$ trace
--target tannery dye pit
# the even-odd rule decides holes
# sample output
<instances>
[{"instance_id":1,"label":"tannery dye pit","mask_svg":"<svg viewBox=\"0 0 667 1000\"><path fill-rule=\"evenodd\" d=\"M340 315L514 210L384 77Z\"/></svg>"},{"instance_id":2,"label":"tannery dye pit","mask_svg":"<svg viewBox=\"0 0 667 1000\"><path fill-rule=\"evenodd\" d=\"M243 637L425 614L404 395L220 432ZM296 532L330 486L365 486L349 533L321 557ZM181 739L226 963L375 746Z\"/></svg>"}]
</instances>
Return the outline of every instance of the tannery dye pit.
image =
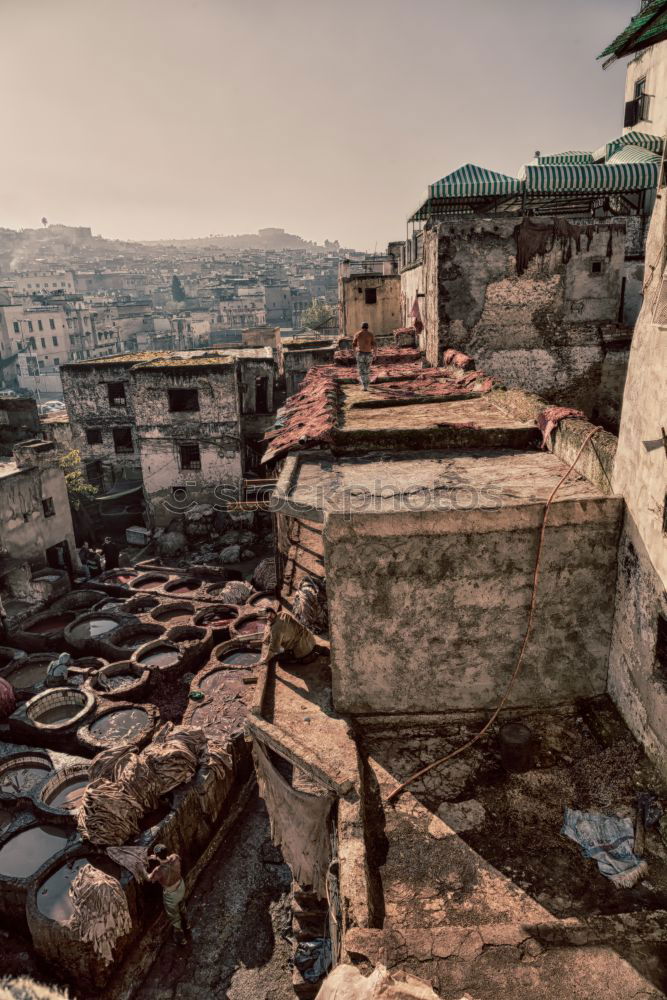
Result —
<instances>
[{"instance_id":1,"label":"tannery dye pit","mask_svg":"<svg viewBox=\"0 0 667 1000\"><path fill-rule=\"evenodd\" d=\"M22 831L10 837L0 849L0 875L16 878L27 878L34 874L52 856L64 848L69 838L68 832L60 827L48 824L41 824Z\"/></svg>"},{"instance_id":2,"label":"tannery dye pit","mask_svg":"<svg viewBox=\"0 0 667 1000\"><path fill-rule=\"evenodd\" d=\"M146 711L140 708L120 708L107 713L92 722L89 728L92 735L99 740L109 744L134 738L150 727L150 720Z\"/></svg>"}]
</instances>

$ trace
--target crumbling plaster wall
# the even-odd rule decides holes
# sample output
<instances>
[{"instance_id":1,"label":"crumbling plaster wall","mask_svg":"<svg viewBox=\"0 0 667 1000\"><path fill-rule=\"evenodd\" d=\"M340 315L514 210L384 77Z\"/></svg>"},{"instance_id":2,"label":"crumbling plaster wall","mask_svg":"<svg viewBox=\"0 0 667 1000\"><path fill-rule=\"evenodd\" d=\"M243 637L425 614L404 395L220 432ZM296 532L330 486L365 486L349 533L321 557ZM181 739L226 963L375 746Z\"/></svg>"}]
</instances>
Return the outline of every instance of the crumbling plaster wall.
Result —
<instances>
[{"instance_id":1,"label":"crumbling plaster wall","mask_svg":"<svg viewBox=\"0 0 667 1000\"><path fill-rule=\"evenodd\" d=\"M350 337L354 335L364 322L368 323L371 330L378 335L389 334L401 325L401 312L400 301L401 279L399 275L354 275L340 280L341 335ZM376 299L375 304L367 304L365 300L367 289L375 289Z\"/></svg>"},{"instance_id":2,"label":"crumbling plaster wall","mask_svg":"<svg viewBox=\"0 0 667 1000\"><path fill-rule=\"evenodd\" d=\"M625 498L626 512L620 548L616 611L610 659L610 692L633 732L667 773L667 674L656 657L656 643L659 614L667 619L667 454L662 430L667 427L667 328L654 322L656 306L660 298L667 239L667 187L663 186L658 193L647 240L644 302L633 336L613 479L614 489Z\"/></svg>"},{"instance_id":3,"label":"crumbling plaster wall","mask_svg":"<svg viewBox=\"0 0 667 1000\"><path fill-rule=\"evenodd\" d=\"M132 376L137 439L139 446L144 489L151 519L155 526L165 526L179 513L195 503L215 504L225 487L236 486L241 476L241 445L239 423L239 405L235 366L230 363L219 370L210 369L188 373L186 369L134 369ZM192 412L169 412L168 393L169 388L198 390L199 410ZM201 468L197 470L181 468L180 444L198 444Z\"/></svg>"},{"instance_id":4,"label":"crumbling plaster wall","mask_svg":"<svg viewBox=\"0 0 667 1000\"><path fill-rule=\"evenodd\" d=\"M134 403L130 378L130 366L104 363L98 366L90 365L66 365L61 368L64 398L70 420L73 447L79 451L83 464L98 462L102 464L103 488L107 488L120 479L141 479L140 455L135 427ZM114 427L131 428L133 441L133 453L116 453L112 431ZM125 406L111 406L109 402L108 383L124 383L126 400ZM100 444L88 444L85 431L90 428L100 428L102 440Z\"/></svg>"},{"instance_id":5,"label":"crumbling plaster wall","mask_svg":"<svg viewBox=\"0 0 667 1000\"><path fill-rule=\"evenodd\" d=\"M554 239L544 254L531 258L523 275L517 274L516 218L443 222L424 231L424 277L427 318L425 340L427 360L433 365L440 363L444 347L454 347L474 357L478 367L509 383L537 393L550 400L579 407L591 413L596 405L604 358L603 328L617 321L624 267L625 237L624 223L594 225L589 246L587 236L583 234L578 252L574 240ZM600 265L600 273L592 273L593 261Z\"/></svg>"},{"instance_id":6,"label":"crumbling plaster wall","mask_svg":"<svg viewBox=\"0 0 667 1000\"><path fill-rule=\"evenodd\" d=\"M410 327L414 325L414 319L412 315L413 306L416 298L418 303L424 330L418 335L418 344L421 351L426 351L425 330L428 326L427 301L424 285L425 269L423 263L415 263L404 268L401 272L401 327Z\"/></svg>"},{"instance_id":7,"label":"crumbling plaster wall","mask_svg":"<svg viewBox=\"0 0 667 1000\"><path fill-rule=\"evenodd\" d=\"M274 397L276 370L276 363L270 359L243 358L242 356L237 359L238 375L242 393L242 405L243 413L252 414L257 413L256 378L267 378L267 407L266 412L272 413L275 409L274 402Z\"/></svg>"},{"instance_id":8,"label":"crumbling plaster wall","mask_svg":"<svg viewBox=\"0 0 667 1000\"><path fill-rule=\"evenodd\" d=\"M35 566L46 564L45 549L64 541L68 543L72 557L76 561L76 552L71 513L63 472L56 465L19 469L16 474L0 477L0 508L2 512L0 531L0 541L9 558ZM42 500L51 498L55 509L54 516L45 517Z\"/></svg>"},{"instance_id":9,"label":"crumbling plaster wall","mask_svg":"<svg viewBox=\"0 0 667 1000\"><path fill-rule=\"evenodd\" d=\"M300 385L307 372L313 367L324 364L333 364L335 346L332 342L331 346L316 346L286 349L281 352L281 364L285 380L285 387L287 395L291 395L298 391Z\"/></svg>"},{"instance_id":10,"label":"crumbling plaster wall","mask_svg":"<svg viewBox=\"0 0 667 1000\"><path fill-rule=\"evenodd\" d=\"M325 522L324 540L331 635L333 694L336 711L352 714L394 714L493 709L505 690L517 660L526 625L543 505L532 504L517 508L381 515L331 514ZM557 502L551 509L542 559L538 601L532 633L522 671L508 702L513 705L538 706L604 693L613 611L613 588L621 504L617 498Z\"/></svg>"}]
</instances>

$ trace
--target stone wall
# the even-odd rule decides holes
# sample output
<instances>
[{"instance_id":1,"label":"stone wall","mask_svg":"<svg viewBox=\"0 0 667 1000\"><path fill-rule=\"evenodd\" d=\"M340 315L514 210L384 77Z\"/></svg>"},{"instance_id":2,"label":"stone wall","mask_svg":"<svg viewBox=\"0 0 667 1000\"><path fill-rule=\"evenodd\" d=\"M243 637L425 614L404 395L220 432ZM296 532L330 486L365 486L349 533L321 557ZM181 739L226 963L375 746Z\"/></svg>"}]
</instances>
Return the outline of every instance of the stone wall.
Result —
<instances>
[{"instance_id":1,"label":"stone wall","mask_svg":"<svg viewBox=\"0 0 667 1000\"><path fill-rule=\"evenodd\" d=\"M380 515L331 513L325 524L324 535L331 634L333 693L336 711L354 714L436 713L451 710L493 710L505 690L515 666L526 625L543 504L530 504L518 507ZM546 532L536 614L523 669L509 699L510 705L539 706L601 694L606 688L617 545L621 505L617 498L562 500L552 506Z\"/></svg>"},{"instance_id":2,"label":"stone wall","mask_svg":"<svg viewBox=\"0 0 667 1000\"><path fill-rule=\"evenodd\" d=\"M42 463L38 466L23 468L9 475L0 476L0 508L2 512L2 523L0 529L0 547L6 549L7 557L18 562L28 562L33 568L46 565L45 549L67 541L74 563L78 564L69 502L63 472L58 466ZM51 498L55 514L46 517L42 501Z\"/></svg>"},{"instance_id":3,"label":"stone wall","mask_svg":"<svg viewBox=\"0 0 667 1000\"><path fill-rule=\"evenodd\" d=\"M614 490L625 498L627 508L620 548L617 601L610 661L610 692L633 732L659 764L667 771L667 673L655 654L659 615L667 618L667 459L662 429L667 427L667 330L656 322L667 237L667 187L659 191L649 231L646 252L647 263L643 306L633 336L613 478Z\"/></svg>"},{"instance_id":4,"label":"stone wall","mask_svg":"<svg viewBox=\"0 0 667 1000\"><path fill-rule=\"evenodd\" d=\"M433 366L441 362L443 348L454 347L472 356L479 367L507 383L533 391L551 401L583 408L589 415L597 406L605 359L604 328L618 320L625 262L625 227L623 221L581 228L581 237L549 233L539 252L528 259L522 274L517 259L517 219L481 219L440 223L424 232L425 347L427 359ZM407 290L409 271L401 277ZM544 225L551 226L553 221L545 218Z\"/></svg>"},{"instance_id":5,"label":"stone wall","mask_svg":"<svg viewBox=\"0 0 667 1000\"><path fill-rule=\"evenodd\" d=\"M225 487L238 483L242 473L237 376L234 362L203 370L193 367L174 368L168 365L133 369L135 419L145 496L152 525L164 526L195 503L215 504L218 493ZM168 389L197 389L199 409L192 412L170 412L168 404ZM182 467L180 448L185 444L199 445L200 469Z\"/></svg>"},{"instance_id":6,"label":"stone wall","mask_svg":"<svg viewBox=\"0 0 667 1000\"><path fill-rule=\"evenodd\" d=\"M340 332L342 336L353 336L365 321L368 325L375 334L388 334L402 325L400 301L401 280L399 275L353 275L348 278L341 278L339 287ZM367 291L375 290L376 301L373 305L366 302Z\"/></svg>"}]
</instances>

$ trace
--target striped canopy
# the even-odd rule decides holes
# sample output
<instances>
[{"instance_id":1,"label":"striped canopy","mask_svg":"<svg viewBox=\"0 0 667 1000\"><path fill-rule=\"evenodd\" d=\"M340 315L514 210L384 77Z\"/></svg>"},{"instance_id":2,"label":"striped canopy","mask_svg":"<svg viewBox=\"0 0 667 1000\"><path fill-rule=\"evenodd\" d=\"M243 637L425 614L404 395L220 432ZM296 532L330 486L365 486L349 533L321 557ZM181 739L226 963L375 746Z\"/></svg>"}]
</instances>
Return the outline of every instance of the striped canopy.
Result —
<instances>
[{"instance_id":1,"label":"striped canopy","mask_svg":"<svg viewBox=\"0 0 667 1000\"><path fill-rule=\"evenodd\" d=\"M660 163L662 157L658 153L636 146L624 146L612 154L607 161L607 165L611 165L619 163Z\"/></svg>"},{"instance_id":2,"label":"striped canopy","mask_svg":"<svg viewBox=\"0 0 667 1000\"><path fill-rule=\"evenodd\" d=\"M428 187L428 198L467 198L490 197L520 193L522 188L521 183L515 178L471 164L466 164Z\"/></svg>"},{"instance_id":3,"label":"striped canopy","mask_svg":"<svg viewBox=\"0 0 667 1000\"><path fill-rule=\"evenodd\" d=\"M596 150L593 156L596 161L603 160L607 161L616 152L626 146L636 146L648 150L657 154L661 154L663 147L663 139L659 136L641 132L633 131L620 136Z\"/></svg>"},{"instance_id":4,"label":"striped canopy","mask_svg":"<svg viewBox=\"0 0 667 1000\"><path fill-rule=\"evenodd\" d=\"M540 194L586 192L597 193L644 190L657 186L659 162L657 160L651 163L641 163L637 162L608 164L524 166L523 170L525 178L525 189L527 193Z\"/></svg>"},{"instance_id":5,"label":"striped canopy","mask_svg":"<svg viewBox=\"0 0 667 1000\"><path fill-rule=\"evenodd\" d=\"M570 164L576 164L580 163L584 164L593 162L593 155L591 152L579 151L567 151L562 153L556 154L541 155L536 158L536 165L557 164L561 163Z\"/></svg>"}]
</instances>

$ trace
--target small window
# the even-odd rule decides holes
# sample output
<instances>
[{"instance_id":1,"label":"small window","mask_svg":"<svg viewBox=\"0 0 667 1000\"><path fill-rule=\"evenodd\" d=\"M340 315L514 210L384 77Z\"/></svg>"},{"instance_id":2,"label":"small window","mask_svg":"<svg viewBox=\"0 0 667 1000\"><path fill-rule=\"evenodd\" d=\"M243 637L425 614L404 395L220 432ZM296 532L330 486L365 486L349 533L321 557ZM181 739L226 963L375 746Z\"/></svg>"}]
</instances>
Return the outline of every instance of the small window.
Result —
<instances>
[{"instance_id":1,"label":"small window","mask_svg":"<svg viewBox=\"0 0 667 1000\"><path fill-rule=\"evenodd\" d=\"M36 350L36 342L34 337L32 337L28 339L28 345L29 349L34 350L32 351Z\"/></svg>"},{"instance_id":2,"label":"small window","mask_svg":"<svg viewBox=\"0 0 667 1000\"><path fill-rule=\"evenodd\" d=\"M38 320L38 330L41 331L43 330L43 324L41 320Z\"/></svg>"},{"instance_id":3,"label":"small window","mask_svg":"<svg viewBox=\"0 0 667 1000\"><path fill-rule=\"evenodd\" d=\"M603 260L593 260L591 264L591 274L596 275L601 275L603 272Z\"/></svg>"},{"instance_id":4,"label":"small window","mask_svg":"<svg viewBox=\"0 0 667 1000\"><path fill-rule=\"evenodd\" d=\"M39 363L39 369L43 370L45 367L45 363L43 360L39 360L38 365Z\"/></svg>"},{"instance_id":5,"label":"small window","mask_svg":"<svg viewBox=\"0 0 667 1000\"><path fill-rule=\"evenodd\" d=\"M45 338L40 338L42 348L46 348L46 343Z\"/></svg>"},{"instance_id":6,"label":"small window","mask_svg":"<svg viewBox=\"0 0 667 1000\"><path fill-rule=\"evenodd\" d=\"M53 319L49 319L49 323L50 327L51 330L55 330L56 326L55 327L55 322Z\"/></svg>"},{"instance_id":7,"label":"small window","mask_svg":"<svg viewBox=\"0 0 667 1000\"><path fill-rule=\"evenodd\" d=\"M28 330L31 334L33 331L33 325L32 321L28 321Z\"/></svg>"},{"instance_id":8,"label":"small window","mask_svg":"<svg viewBox=\"0 0 667 1000\"><path fill-rule=\"evenodd\" d=\"M55 336L53 336L52 339L53 346L58 346L58 338Z\"/></svg>"},{"instance_id":9,"label":"small window","mask_svg":"<svg viewBox=\"0 0 667 1000\"><path fill-rule=\"evenodd\" d=\"M109 404L114 407L122 407L126 406L125 383L108 383L108 394Z\"/></svg>"},{"instance_id":10,"label":"small window","mask_svg":"<svg viewBox=\"0 0 667 1000\"><path fill-rule=\"evenodd\" d=\"M657 621L657 630L655 654L656 667L660 670L662 678L665 679L667 675L667 618L659 613Z\"/></svg>"},{"instance_id":11,"label":"small window","mask_svg":"<svg viewBox=\"0 0 667 1000\"><path fill-rule=\"evenodd\" d=\"M100 428L87 428L86 431L86 439L88 444L91 445L102 444L102 432Z\"/></svg>"},{"instance_id":12,"label":"small window","mask_svg":"<svg viewBox=\"0 0 667 1000\"><path fill-rule=\"evenodd\" d=\"M635 82L634 87L634 98L637 99L643 96L645 92L646 82L646 77L645 77Z\"/></svg>"},{"instance_id":13,"label":"small window","mask_svg":"<svg viewBox=\"0 0 667 1000\"><path fill-rule=\"evenodd\" d=\"M60 360L57 356L53 359L55 367L60 365Z\"/></svg>"},{"instance_id":14,"label":"small window","mask_svg":"<svg viewBox=\"0 0 667 1000\"><path fill-rule=\"evenodd\" d=\"M112 432L114 443L114 448L116 453L132 453L134 450L132 436L132 432L130 427L122 427L120 428L113 428Z\"/></svg>"},{"instance_id":15,"label":"small window","mask_svg":"<svg viewBox=\"0 0 667 1000\"><path fill-rule=\"evenodd\" d=\"M15 333L20 333L20 325L18 321L14 321L13 324L13 328Z\"/></svg>"},{"instance_id":16,"label":"small window","mask_svg":"<svg viewBox=\"0 0 667 1000\"><path fill-rule=\"evenodd\" d=\"M168 389L168 406L170 412L194 412L199 411L198 389Z\"/></svg>"},{"instance_id":17,"label":"small window","mask_svg":"<svg viewBox=\"0 0 667 1000\"><path fill-rule=\"evenodd\" d=\"M179 449L180 453L180 467L184 470L201 470L200 450L198 443L181 444Z\"/></svg>"},{"instance_id":18,"label":"small window","mask_svg":"<svg viewBox=\"0 0 667 1000\"><path fill-rule=\"evenodd\" d=\"M50 498L43 498L42 502L44 517L46 518L51 517L55 515L55 508L54 504L53 499L49 497Z\"/></svg>"},{"instance_id":19,"label":"small window","mask_svg":"<svg viewBox=\"0 0 667 1000\"><path fill-rule=\"evenodd\" d=\"M376 304L377 300L377 289L374 287L370 288L366 288L364 292L365 305L371 305Z\"/></svg>"}]
</instances>

